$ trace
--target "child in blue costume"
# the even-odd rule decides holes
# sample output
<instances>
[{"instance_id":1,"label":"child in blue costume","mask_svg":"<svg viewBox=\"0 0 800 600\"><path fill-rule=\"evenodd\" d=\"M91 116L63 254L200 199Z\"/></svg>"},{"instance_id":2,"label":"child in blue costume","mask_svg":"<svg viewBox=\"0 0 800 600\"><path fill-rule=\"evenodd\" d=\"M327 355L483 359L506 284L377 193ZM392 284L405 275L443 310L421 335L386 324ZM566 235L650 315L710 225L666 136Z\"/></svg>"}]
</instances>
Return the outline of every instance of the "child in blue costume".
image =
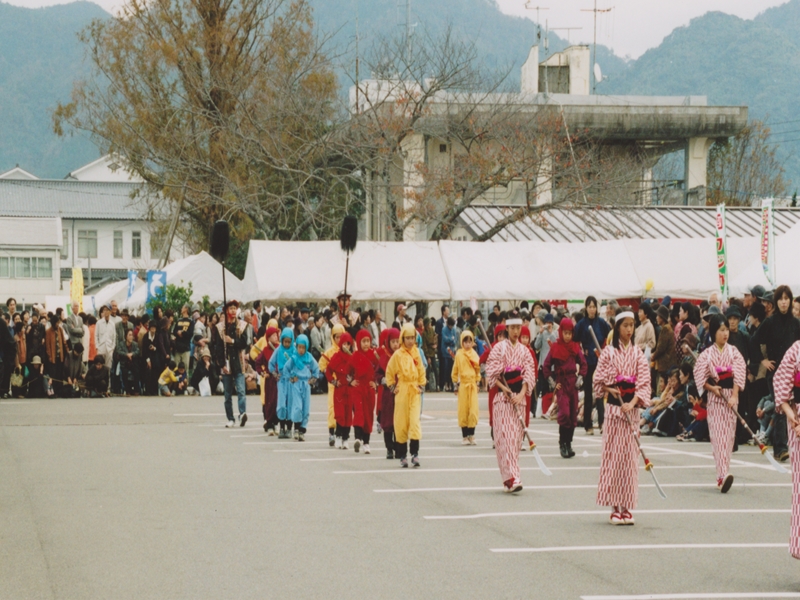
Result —
<instances>
[{"instance_id":1,"label":"child in blue costume","mask_svg":"<svg viewBox=\"0 0 800 600\"><path fill-rule=\"evenodd\" d=\"M304 441L309 419L310 409L311 383L320 377L318 364L308 350L309 346L309 341L306 335L302 334L297 337L293 355L286 363L281 373L281 380L289 382L291 387L288 417L294 424L294 438L300 441Z\"/></svg>"},{"instance_id":2,"label":"child in blue costume","mask_svg":"<svg viewBox=\"0 0 800 600\"><path fill-rule=\"evenodd\" d=\"M280 338L280 345L274 352L269 362L268 370L276 379L278 388L277 411L277 417L280 422L280 429L279 438L283 439L291 437L292 422L289 417L289 408L291 400L291 382L282 376L284 368L294 354L294 333L292 328L283 328Z\"/></svg>"}]
</instances>

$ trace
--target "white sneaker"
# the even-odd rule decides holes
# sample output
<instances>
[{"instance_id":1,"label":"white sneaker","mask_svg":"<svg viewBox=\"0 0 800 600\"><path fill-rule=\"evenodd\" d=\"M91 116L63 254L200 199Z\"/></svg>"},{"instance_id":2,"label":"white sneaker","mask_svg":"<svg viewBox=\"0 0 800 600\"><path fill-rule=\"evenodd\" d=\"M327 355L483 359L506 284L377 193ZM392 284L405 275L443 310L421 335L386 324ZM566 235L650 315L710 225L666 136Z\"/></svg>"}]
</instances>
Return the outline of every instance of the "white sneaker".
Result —
<instances>
[{"instance_id":1,"label":"white sneaker","mask_svg":"<svg viewBox=\"0 0 800 600\"><path fill-rule=\"evenodd\" d=\"M227 428L232 428L236 427L236 425L235 421L231 420L227 422L225 426Z\"/></svg>"},{"instance_id":2,"label":"white sneaker","mask_svg":"<svg viewBox=\"0 0 800 600\"><path fill-rule=\"evenodd\" d=\"M467 436L462 439L462 444L463 446L467 446L470 445L470 442Z\"/></svg>"},{"instance_id":3,"label":"white sneaker","mask_svg":"<svg viewBox=\"0 0 800 600\"><path fill-rule=\"evenodd\" d=\"M363 447L364 454L369 454L371 453L370 449L369 444L364 444Z\"/></svg>"},{"instance_id":4,"label":"white sneaker","mask_svg":"<svg viewBox=\"0 0 800 600\"><path fill-rule=\"evenodd\" d=\"M343 447L343 442L342 438L337 436L336 439L335 444L335 448L338 449L342 449Z\"/></svg>"},{"instance_id":5,"label":"white sneaker","mask_svg":"<svg viewBox=\"0 0 800 600\"><path fill-rule=\"evenodd\" d=\"M342 440L342 444L341 448L345 450L346 450L349 448L347 440Z\"/></svg>"},{"instance_id":6,"label":"white sneaker","mask_svg":"<svg viewBox=\"0 0 800 600\"><path fill-rule=\"evenodd\" d=\"M357 439L354 442L354 450L357 454L359 452L361 445L361 440Z\"/></svg>"},{"instance_id":7,"label":"white sneaker","mask_svg":"<svg viewBox=\"0 0 800 600\"><path fill-rule=\"evenodd\" d=\"M269 428L267 431L267 435L270 437L276 436L277 434L275 430L275 428Z\"/></svg>"}]
</instances>

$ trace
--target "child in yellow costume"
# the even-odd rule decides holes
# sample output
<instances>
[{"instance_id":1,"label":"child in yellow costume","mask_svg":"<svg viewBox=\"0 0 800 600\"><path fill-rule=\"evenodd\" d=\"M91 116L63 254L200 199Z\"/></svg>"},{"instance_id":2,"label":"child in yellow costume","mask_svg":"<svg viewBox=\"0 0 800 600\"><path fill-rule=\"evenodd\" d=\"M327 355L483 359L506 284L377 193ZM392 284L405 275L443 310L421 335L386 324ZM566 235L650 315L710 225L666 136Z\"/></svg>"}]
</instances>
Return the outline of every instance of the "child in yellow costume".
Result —
<instances>
[{"instance_id":1,"label":"child in yellow costume","mask_svg":"<svg viewBox=\"0 0 800 600\"><path fill-rule=\"evenodd\" d=\"M321 355L319 362L319 368L321 373L325 373L331 359L340 349L338 343L340 337L345 331L344 325L336 323L331 330L331 340L332 344L330 348ZM334 447L336 440L335 432L336 422L334 411L334 385L329 381L328 392L328 418L329 440L329 446Z\"/></svg>"},{"instance_id":2,"label":"child in yellow costume","mask_svg":"<svg viewBox=\"0 0 800 600\"><path fill-rule=\"evenodd\" d=\"M480 360L474 348L474 337L471 331L465 329L460 336L461 347L455 355L451 378L454 383L458 385L457 393L458 397L458 415L459 425L462 430L462 445L476 445L474 437L479 415L478 408L478 383L480 379Z\"/></svg>"},{"instance_id":3,"label":"child in yellow costume","mask_svg":"<svg viewBox=\"0 0 800 600\"><path fill-rule=\"evenodd\" d=\"M393 387L395 396L394 419L394 427L396 447L395 457L400 459L401 468L408 468L407 454L408 450L407 443L409 439L413 466L420 467L418 455L421 436L420 414L421 410L421 394L426 383L425 369L417 345L417 332L412 323L407 323L401 330L401 346L392 356L388 364L385 377L387 386Z\"/></svg>"}]
</instances>

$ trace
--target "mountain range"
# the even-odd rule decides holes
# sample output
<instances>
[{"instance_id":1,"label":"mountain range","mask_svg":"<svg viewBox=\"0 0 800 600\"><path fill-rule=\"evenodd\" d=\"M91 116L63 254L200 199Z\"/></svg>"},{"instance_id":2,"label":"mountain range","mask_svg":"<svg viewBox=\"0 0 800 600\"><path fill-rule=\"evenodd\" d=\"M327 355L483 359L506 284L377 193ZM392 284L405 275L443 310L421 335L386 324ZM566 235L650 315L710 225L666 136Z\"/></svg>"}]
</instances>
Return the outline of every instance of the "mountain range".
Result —
<instances>
[{"instance_id":1,"label":"mountain range","mask_svg":"<svg viewBox=\"0 0 800 600\"><path fill-rule=\"evenodd\" d=\"M673 31L662 43L631 62L598 45L597 56L605 77L596 90L604 94L682 95L706 95L711 104L749 105L752 118L767 119L774 127L775 141L784 141L779 151L790 179L800 184L800 158L792 154L800 139L800 116L795 117L795 98L800 97L800 43L793 38L800 25L800 0L791 0L748 21L720 12L708 13ZM52 132L51 112L57 102L68 100L73 81L89 72L77 33L94 19L109 18L109 14L93 3L84 1L38 9L21 8L0 2L0 173L17 165L41 177L63 177L70 171L98 157L98 151L91 142L80 135L58 139ZM411 17L414 35L435 35L451 25L455 34L474 41L479 58L489 67L509 70L509 84L518 82L519 67L537 40L538 26L531 20L503 14L493 0L414 0ZM405 4L397 0L310 0L320 32L330 37L329 46L334 55L354 44L357 20L359 44L366 52L378 37L405 28ZM551 32L549 36L549 53L563 50L568 42ZM343 72L353 65L342 65Z\"/></svg>"}]
</instances>

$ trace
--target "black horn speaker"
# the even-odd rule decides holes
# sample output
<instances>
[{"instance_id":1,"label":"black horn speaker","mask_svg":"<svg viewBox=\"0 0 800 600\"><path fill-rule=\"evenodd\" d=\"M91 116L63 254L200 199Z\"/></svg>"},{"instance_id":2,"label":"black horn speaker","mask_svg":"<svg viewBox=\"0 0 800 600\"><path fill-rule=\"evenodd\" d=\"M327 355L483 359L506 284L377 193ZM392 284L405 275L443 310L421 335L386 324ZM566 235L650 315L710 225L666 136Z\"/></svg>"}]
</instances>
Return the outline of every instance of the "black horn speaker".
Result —
<instances>
[{"instance_id":1,"label":"black horn speaker","mask_svg":"<svg viewBox=\"0 0 800 600\"><path fill-rule=\"evenodd\" d=\"M222 220L218 220L214 225L211 242L211 255L220 262L225 262L229 249L230 236L229 231L229 225L227 221Z\"/></svg>"}]
</instances>

